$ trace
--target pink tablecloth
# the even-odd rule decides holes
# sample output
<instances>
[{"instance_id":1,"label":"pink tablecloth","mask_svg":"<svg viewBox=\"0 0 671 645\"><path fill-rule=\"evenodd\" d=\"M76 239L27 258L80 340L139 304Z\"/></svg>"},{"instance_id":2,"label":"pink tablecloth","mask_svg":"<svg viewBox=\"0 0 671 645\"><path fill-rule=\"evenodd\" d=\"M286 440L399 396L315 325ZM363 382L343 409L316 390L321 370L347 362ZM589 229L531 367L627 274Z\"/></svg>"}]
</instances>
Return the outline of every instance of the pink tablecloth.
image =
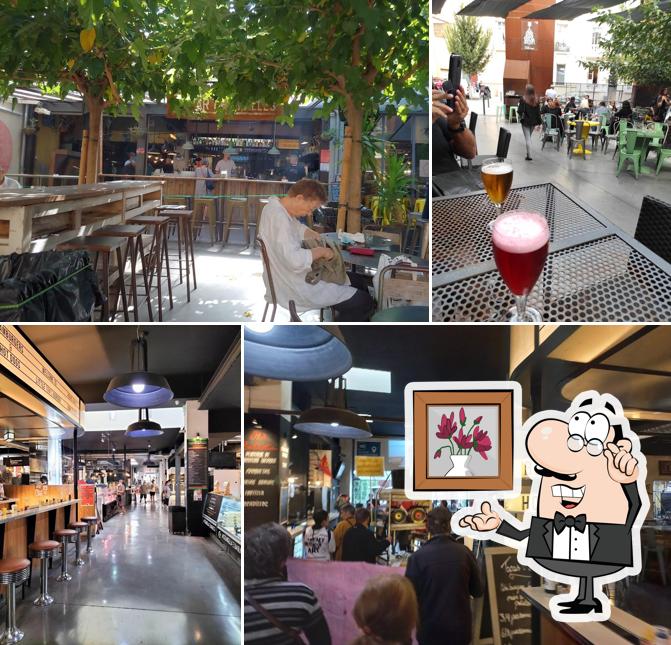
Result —
<instances>
[{"instance_id":1,"label":"pink tablecloth","mask_svg":"<svg viewBox=\"0 0 671 645\"><path fill-rule=\"evenodd\" d=\"M297 559L290 559L287 564L289 581L305 583L314 591L321 605L330 628L332 643L342 645L346 645L360 635L352 614L355 601L369 579L381 575L404 574L406 569L358 562L325 562Z\"/></svg>"}]
</instances>

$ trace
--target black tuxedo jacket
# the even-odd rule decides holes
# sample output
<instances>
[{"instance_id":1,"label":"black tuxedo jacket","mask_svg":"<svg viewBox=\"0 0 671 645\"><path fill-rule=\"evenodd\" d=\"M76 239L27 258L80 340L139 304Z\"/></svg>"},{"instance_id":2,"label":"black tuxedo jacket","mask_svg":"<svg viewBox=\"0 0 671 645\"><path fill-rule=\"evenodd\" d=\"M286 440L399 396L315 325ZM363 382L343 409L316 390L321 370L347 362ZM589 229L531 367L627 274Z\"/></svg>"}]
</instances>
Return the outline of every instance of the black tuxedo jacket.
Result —
<instances>
[{"instance_id":1,"label":"black tuxedo jacket","mask_svg":"<svg viewBox=\"0 0 671 645\"><path fill-rule=\"evenodd\" d=\"M631 530L637 514L641 506L641 501L636 483L623 485L623 489L629 503L629 508L625 524L593 523L588 522L590 557L592 563L628 566L633 565L632 556ZM553 540L554 536L553 518L533 517L529 529L519 530L503 520L496 532L500 535L518 541L528 538L526 556L535 559L544 558L553 560Z\"/></svg>"}]
</instances>

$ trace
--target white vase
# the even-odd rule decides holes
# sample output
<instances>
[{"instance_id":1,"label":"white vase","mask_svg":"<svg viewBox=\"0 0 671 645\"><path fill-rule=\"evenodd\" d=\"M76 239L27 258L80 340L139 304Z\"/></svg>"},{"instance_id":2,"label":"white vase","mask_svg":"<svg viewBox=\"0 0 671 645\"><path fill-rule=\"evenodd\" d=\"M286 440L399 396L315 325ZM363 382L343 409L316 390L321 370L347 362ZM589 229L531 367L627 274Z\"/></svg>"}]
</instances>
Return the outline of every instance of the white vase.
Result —
<instances>
[{"instance_id":1,"label":"white vase","mask_svg":"<svg viewBox=\"0 0 671 645\"><path fill-rule=\"evenodd\" d=\"M446 474L447 477L464 477L471 476L471 472L467 467L471 457L471 455L452 455L451 459L453 466Z\"/></svg>"}]
</instances>

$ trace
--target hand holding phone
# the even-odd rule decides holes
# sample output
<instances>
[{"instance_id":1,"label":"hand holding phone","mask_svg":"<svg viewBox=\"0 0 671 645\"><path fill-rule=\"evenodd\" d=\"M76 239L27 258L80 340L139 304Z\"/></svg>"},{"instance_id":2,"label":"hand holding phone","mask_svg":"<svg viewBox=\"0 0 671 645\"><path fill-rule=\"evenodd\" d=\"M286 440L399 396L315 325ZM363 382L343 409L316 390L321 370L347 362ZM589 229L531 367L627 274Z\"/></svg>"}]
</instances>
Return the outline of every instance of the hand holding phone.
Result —
<instances>
[{"instance_id":1,"label":"hand holding phone","mask_svg":"<svg viewBox=\"0 0 671 645\"><path fill-rule=\"evenodd\" d=\"M450 57L449 71L448 80L444 81L442 85L444 92L454 95L451 99L446 99L446 103L450 108L454 109L455 93L460 88L462 69L462 59L460 55L452 53Z\"/></svg>"}]
</instances>

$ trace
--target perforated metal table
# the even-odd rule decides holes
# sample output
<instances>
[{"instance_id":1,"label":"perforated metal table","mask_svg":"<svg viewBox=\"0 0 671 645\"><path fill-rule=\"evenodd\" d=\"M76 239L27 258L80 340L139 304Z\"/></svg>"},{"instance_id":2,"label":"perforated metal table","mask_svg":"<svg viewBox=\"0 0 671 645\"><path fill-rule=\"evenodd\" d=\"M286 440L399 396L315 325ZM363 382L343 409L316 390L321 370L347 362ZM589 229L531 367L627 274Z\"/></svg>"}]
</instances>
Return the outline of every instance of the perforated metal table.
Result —
<instances>
[{"instance_id":1,"label":"perforated metal table","mask_svg":"<svg viewBox=\"0 0 671 645\"><path fill-rule=\"evenodd\" d=\"M575 197L551 183L513 188L504 205L504 211L521 208L539 212L548 219L550 230L550 252L543 271L528 300L529 304L540 311L545 322L670 321L671 317L671 265ZM432 199L432 253L433 321L504 321L506 312L514 305L513 298L499 275L495 264L487 225L497 214L484 192Z\"/></svg>"}]
</instances>

